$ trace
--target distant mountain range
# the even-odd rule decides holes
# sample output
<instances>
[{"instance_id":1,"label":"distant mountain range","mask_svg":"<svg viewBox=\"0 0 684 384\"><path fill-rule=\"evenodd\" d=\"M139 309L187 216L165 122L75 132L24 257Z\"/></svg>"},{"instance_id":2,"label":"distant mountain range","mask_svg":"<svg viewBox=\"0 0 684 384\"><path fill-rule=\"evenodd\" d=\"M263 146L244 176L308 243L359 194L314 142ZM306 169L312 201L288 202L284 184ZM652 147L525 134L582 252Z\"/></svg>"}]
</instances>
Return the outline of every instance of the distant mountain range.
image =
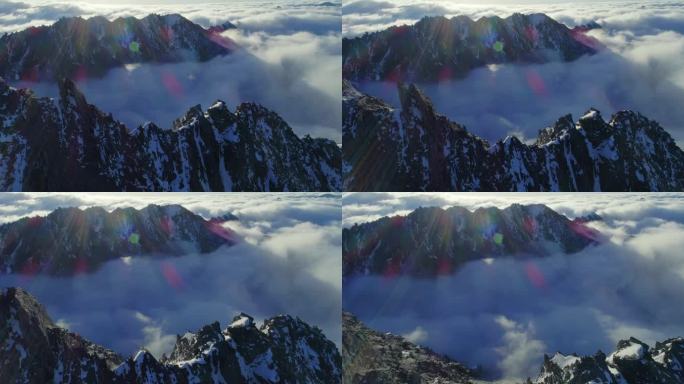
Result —
<instances>
[{"instance_id":1,"label":"distant mountain range","mask_svg":"<svg viewBox=\"0 0 684 384\"><path fill-rule=\"evenodd\" d=\"M41 304L28 293L19 288L9 288L0 291L0 333L4 344L0 351L0 370L3 382L33 384L57 383L64 384L119 384L142 383L148 384L235 383L275 384L290 383L341 383L341 358L335 344L326 338L319 329L287 315L278 316L265 320L259 328L250 316L243 314L236 316L227 328L222 331L218 322L203 327L194 333L190 332L178 337L172 353L158 360L147 351L141 350L133 357L125 359L109 350L55 325Z\"/></svg>"},{"instance_id":2,"label":"distant mountain range","mask_svg":"<svg viewBox=\"0 0 684 384\"><path fill-rule=\"evenodd\" d=\"M121 17L111 21L101 16L84 19L80 17L63 18L49 26L32 27L20 32L6 34L0 38L0 76L12 81L17 80L33 81L46 80L77 79L102 76L110 69L133 63L168 63L186 61L206 61L220 55L229 54L237 48L234 42L219 33L236 26L228 23L206 29L177 14L161 15L152 14L140 19L133 17Z\"/></svg>"},{"instance_id":3,"label":"distant mountain range","mask_svg":"<svg viewBox=\"0 0 684 384\"><path fill-rule=\"evenodd\" d=\"M514 204L504 209L494 208L479 208L473 212L459 206L446 209L433 207L417 209L405 216L384 217L376 221L355 225L350 228L344 228L342 238L343 276L364 275L382 275L386 276L409 275L423 277L451 274L467 262L507 256L512 257L546 256L555 252L574 253L600 242L602 238L599 232L586 226L583 219L571 220L544 205L526 205Z\"/></svg>"},{"instance_id":4,"label":"distant mountain range","mask_svg":"<svg viewBox=\"0 0 684 384\"><path fill-rule=\"evenodd\" d=\"M503 19L497 16L481 18L475 21L466 16L448 18L441 16L425 17L413 25L394 26L382 31L367 34L357 37L343 39L343 78L351 80L427 81L436 81L465 76L470 70L490 64L513 63L544 63L552 61L573 61L584 55L595 54L600 47L598 41L586 35L586 31L599 27L595 22L572 30L544 14L525 15L517 13Z\"/></svg>"},{"instance_id":5,"label":"distant mountain range","mask_svg":"<svg viewBox=\"0 0 684 384\"><path fill-rule=\"evenodd\" d=\"M59 81L60 98L55 100L35 96L30 90L12 88L0 79L0 190L7 191L304 191L341 191L341 149L333 140L307 137L299 138L285 121L275 113L255 103L242 103L232 113L220 99L204 112L198 104L176 120L171 129L163 129L152 123L147 123L135 129L127 128L112 116L89 104L73 81Z\"/></svg>"},{"instance_id":6,"label":"distant mountain range","mask_svg":"<svg viewBox=\"0 0 684 384\"><path fill-rule=\"evenodd\" d=\"M648 345L633 337L618 342L616 350L607 356L601 350L593 356L564 355L557 352L553 357L545 356L540 375L529 383L540 384L604 383L609 384L646 384L665 383L679 384L684 383L684 338L675 338L656 343L655 348L651 349Z\"/></svg>"},{"instance_id":7,"label":"distant mountain range","mask_svg":"<svg viewBox=\"0 0 684 384\"><path fill-rule=\"evenodd\" d=\"M619 111L607 123L596 109L591 109L575 123L570 115L560 118L553 126L541 129L535 143L525 144L512 135L492 145L436 111L430 100L414 85L398 83L401 109L396 109L381 100L360 92L346 79L343 85L343 169L345 190L353 191L684 191L684 153L669 134L656 122L632 111Z\"/></svg>"},{"instance_id":8,"label":"distant mountain range","mask_svg":"<svg viewBox=\"0 0 684 384\"><path fill-rule=\"evenodd\" d=\"M344 311L342 316L343 338L342 358L343 362L343 384L371 384L375 383L390 384L421 383L452 384L470 384L473 377L472 372L462 365L427 349L411 343L399 336L379 333L367 327L350 313Z\"/></svg>"},{"instance_id":9,"label":"distant mountain range","mask_svg":"<svg viewBox=\"0 0 684 384\"><path fill-rule=\"evenodd\" d=\"M60 208L43 217L26 217L17 221L0 225L0 273L7 273L69 275L94 271L106 261L123 257L160 256L175 256L193 253L209 253L224 245L231 246L238 241L237 235L222 226L223 219L206 220L179 205L150 205L142 209L118 208L109 212L99 206L82 210L78 208Z\"/></svg>"}]
</instances>

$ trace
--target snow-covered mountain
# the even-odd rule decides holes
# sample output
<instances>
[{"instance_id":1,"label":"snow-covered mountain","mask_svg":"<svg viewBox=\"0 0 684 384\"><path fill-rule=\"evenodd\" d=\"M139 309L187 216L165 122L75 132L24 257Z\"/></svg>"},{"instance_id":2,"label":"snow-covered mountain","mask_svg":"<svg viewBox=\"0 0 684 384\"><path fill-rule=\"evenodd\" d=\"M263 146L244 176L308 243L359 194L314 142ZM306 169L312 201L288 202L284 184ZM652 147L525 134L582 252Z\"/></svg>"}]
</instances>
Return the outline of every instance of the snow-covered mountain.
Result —
<instances>
[{"instance_id":1,"label":"snow-covered mountain","mask_svg":"<svg viewBox=\"0 0 684 384\"><path fill-rule=\"evenodd\" d=\"M112 116L89 104L73 81L59 81L60 95L59 100L37 97L30 90L12 88L0 79L0 190L9 191L313 191L337 191L341 189L341 150L334 141L306 136L300 139L285 121L275 113L255 103L242 103L231 113L224 102L218 100L204 112L198 104L177 120L171 129L163 129L150 122L130 131Z\"/></svg>"},{"instance_id":2,"label":"snow-covered mountain","mask_svg":"<svg viewBox=\"0 0 684 384\"><path fill-rule=\"evenodd\" d=\"M343 367L343 384L371 384L375 383L392 384L419 383L448 384L464 384L471 383L472 372L461 364L424 348L411 343L400 336L379 333L369 328L350 313L343 312L343 345L342 349Z\"/></svg>"},{"instance_id":3,"label":"snow-covered mountain","mask_svg":"<svg viewBox=\"0 0 684 384\"><path fill-rule=\"evenodd\" d=\"M684 191L684 153L669 134L656 122L632 111L617 111L607 123L596 109L591 109L575 123L570 115L561 118L552 126L541 130L535 142L527 145L512 135L493 144L468 132L465 127L437 113L429 99L414 85L398 84L401 108L396 109L381 100L359 92L348 80L343 83L343 169L345 190L355 191Z\"/></svg>"},{"instance_id":4,"label":"snow-covered mountain","mask_svg":"<svg viewBox=\"0 0 684 384\"><path fill-rule=\"evenodd\" d=\"M110 69L132 63L165 63L187 61L203 61L232 52L236 47L232 41L219 34L224 30L235 26L229 23L208 29L202 27L177 14L161 15L152 14L140 19L129 17L121 17L111 21L101 16L84 19L80 17L63 18L49 26L33 27L14 33L6 34L0 38L0 77L10 80L59 80L65 77L75 79L93 76L98 77L103 75Z\"/></svg>"},{"instance_id":5,"label":"snow-covered mountain","mask_svg":"<svg viewBox=\"0 0 684 384\"><path fill-rule=\"evenodd\" d=\"M579 28L571 29L544 14L525 15L516 13L504 19L497 17L483 17L475 21L465 16L449 18L441 16L423 18L414 25L393 26L383 31L365 34L359 37L343 39L343 78L353 80L432 81L464 76L472 69L490 64L511 63L543 63L553 61L572 61L584 55L596 53L600 43L584 33L591 28Z\"/></svg>"},{"instance_id":6,"label":"snow-covered mountain","mask_svg":"<svg viewBox=\"0 0 684 384\"><path fill-rule=\"evenodd\" d=\"M445 209L435 207L419 208L405 216L384 217L372 222L359 224L343 229L343 275L373 274L391 276L404 274L423 277L450 274L467 262L506 256L514 257L544 256L557 252L574 253L603 240L599 232L585 225L583 220L571 220L544 205L526 205L514 204L504 209L494 207L482 208L472 211L462 207L453 207Z\"/></svg>"},{"instance_id":7,"label":"snow-covered mountain","mask_svg":"<svg viewBox=\"0 0 684 384\"><path fill-rule=\"evenodd\" d=\"M126 359L107 349L92 343L78 335L58 327L50 318L41 304L28 293L19 288L8 288L0 291L0 368L3 383L37 384L53 383L68 384L119 384L142 383L149 384L234 383L257 384L332 384L341 382L341 358L335 344L327 339L319 329L290 316L282 315L268 319L258 328L252 318L244 314L238 316L222 331L218 322L203 327L197 331L178 336L172 353L157 360L147 351L141 350L133 357Z\"/></svg>"},{"instance_id":8,"label":"snow-covered mountain","mask_svg":"<svg viewBox=\"0 0 684 384\"><path fill-rule=\"evenodd\" d=\"M39 216L23 218L17 221L0 225L0 273L20 273L27 274L44 273L58 275L68 275L93 271L106 261L123 257L156 256L162 255L171 256L193 253L209 253L224 245L234 245L238 240L237 235L222 226L219 220L207 220L179 205L149 205L143 209L119 208L109 212L99 206L83 210L76 208L60 208L43 217Z\"/></svg>"},{"instance_id":9,"label":"snow-covered mountain","mask_svg":"<svg viewBox=\"0 0 684 384\"><path fill-rule=\"evenodd\" d=\"M675 338L656 343L652 350L649 346L635 338L618 341L616 350L607 356L601 350L593 356L564 355L560 352L551 357L545 356L540 375L532 382L536 384L578 384L583 383L610 384L679 384L684 383L684 338Z\"/></svg>"}]
</instances>

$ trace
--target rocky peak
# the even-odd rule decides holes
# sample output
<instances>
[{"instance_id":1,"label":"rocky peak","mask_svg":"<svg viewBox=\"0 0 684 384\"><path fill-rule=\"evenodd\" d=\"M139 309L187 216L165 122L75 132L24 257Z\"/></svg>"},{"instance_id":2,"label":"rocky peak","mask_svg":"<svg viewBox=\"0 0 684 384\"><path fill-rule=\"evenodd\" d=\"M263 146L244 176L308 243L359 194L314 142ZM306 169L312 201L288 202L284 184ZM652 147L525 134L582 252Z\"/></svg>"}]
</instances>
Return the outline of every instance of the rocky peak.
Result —
<instances>
[{"instance_id":1,"label":"rocky peak","mask_svg":"<svg viewBox=\"0 0 684 384\"><path fill-rule=\"evenodd\" d=\"M191 253L210 253L224 245L231 246L237 242L237 236L230 230L207 220L178 205L161 206L150 205L142 209L118 208L110 212L100 208L90 208L83 210L73 207L56 209L45 217L25 218L0 226L0 271L9 273L69 275L94 271L103 263L124 256L142 257L152 255L176 256Z\"/></svg>"},{"instance_id":2,"label":"rocky peak","mask_svg":"<svg viewBox=\"0 0 684 384\"><path fill-rule=\"evenodd\" d=\"M343 229L343 275L370 274L392 276L404 274L420 277L431 277L453 273L467 262L489 258L517 256L522 257L542 257L557 252L574 253L602 241L599 233L580 222L575 222L543 205L523 205L515 204L503 209L494 207L480 208L472 211L459 207L453 207L445 210L437 207L418 208L407 215L381 219Z\"/></svg>"},{"instance_id":3,"label":"rocky peak","mask_svg":"<svg viewBox=\"0 0 684 384\"><path fill-rule=\"evenodd\" d=\"M289 125L275 113L254 103L244 103L232 114L222 102L217 102L204 113L198 104L174 122L172 129L162 129L152 123L147 123L131 131L111 116L88 104L72 80L64 80L60 85L61 98L57 103L47 98L38 98L26 91L7 88L4 95L0 95L0 123L7 135L1 146L4 154L0 159L0 190L69 191L325 191L341 190L341 149L330 139L304 139L297 136Z\"/></svg>"},{"instance_id":4,"label":"rocky peak","mask_svg":"<svg viewBox=\"0 0 684 384\"><path fill-rule=\"evenodd\" d=\"M412 343L398 336L378 332L369 328L350 313L343 311L342 318L344 383L352 384L383 383L389 384L416 383L462 384L471 383L474 375L470 370L458 362Z\"/></svg>"},{"instance_id":5,"label":"rocky peak","mask_svg":"<svg viewBox=\"0 0 684 384\"><path fill-rule=\"evenodd\" d=\"M614 114L607 123L599 111L592 108L574 124L570 114L558 119L554 125L541 130L535 142L529 146L510 136L492 145L469 132L462 126L437 113L427 97L414 86L400 84L401 114L383 101L357 92L349 83L343 105L343 121L345 188L349 191L547 191L678 191L684 189L684 154L671 137L659 124L635 112L623 111Z\"/></svg>"},{"instance_id":6,"label":"rocky peak","mask_svg":"<svg viewBox=\"0 0 684 384\"><path fill-rule=\"evenodd\" d=\"M590 37L584 36L582 31L574 31L543 14L515 14L504 19L496 16L484 17L474 21L464 16L448 19L442 16L424 17L413 25L393 26L388 29L353 38L343 38L343 76L350 80L425 81L437 81L465 76L470 70L487 65L514 62L540 63L554 61L572 61L586 54L593 54L598 50Z\"/></svg>"},{"instance_id":7,"label":"rocky peak","mask_svg":"<svg viewBox=\"0 0 684 384\"><path fill-rule=\"evenodd\" d=\"M268 330L251 327L236 338L235 329L223 335L218 321L178 337L171 356L160 361L144 348L125 360L114 353L54 325L42 306L26 292L18 288L10 288L0 291L0 333L3 337L4 348L0 349L0 370L3 380L14 383L41 384L52 382L67 384L117 384L136 383L159 384L167 383L230 382L271 384L282 383L341 383L341 359L336 347L316 328L287 316L265 321L273 329L278 328L272 324L289 324L291 333L278 333L278 337L271 337ZM252 318L242 313L241 318Z\"/></svg>"}]
</instances>

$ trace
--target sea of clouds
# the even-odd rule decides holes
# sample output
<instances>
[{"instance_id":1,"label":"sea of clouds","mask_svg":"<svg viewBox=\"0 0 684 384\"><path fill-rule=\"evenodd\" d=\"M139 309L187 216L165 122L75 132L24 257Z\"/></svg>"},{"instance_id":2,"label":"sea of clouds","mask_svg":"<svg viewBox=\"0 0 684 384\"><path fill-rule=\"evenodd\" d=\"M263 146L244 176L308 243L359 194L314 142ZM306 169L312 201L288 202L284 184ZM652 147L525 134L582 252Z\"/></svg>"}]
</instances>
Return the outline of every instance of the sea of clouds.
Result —
<instances>
[{"instance_id":1,"label":"sea of clouds","mask_svg":"<svg viewBox=\"0 0 684 384\"><path fill-rule=\"evenodd\" d=\"M466 15L474 19L496 15L504 18L515 12L528 14L542 12L571 27L596 20L604 29L590 31L590 35L598 39L606 48L597 55L584 57L572 63L553 63L538 65L500 65L474 70L464 79L432 84L420 84L427 95L432 98L439 112L464 125L471 131L491 141L502 139L507 135L515 135L526 141L534 141L540 129L551 125L562 116L573 113L575 120L591 107L601 110L606 119L619 110L631 109L659 122L681 144L684 139L684 112L680 107L684 101L684 7L680 1L566 2L493 1L478 4L444 1L347 1L342 8L344 37L351 37L401 24L412 24L424 16L443 15L447 16ZM396 85L383 83L359 83L361 90L398 105Z\"/></svg>"},{"instance_id":2,"label":"sea of clouds","mask_svg":"<svg viewBox=\"0 0 684 384\"><path fill-rule=\"evenodd\" d=\"M340 79L341 75L341 27L339 2L326 3L308 0L298 1L218 1L211 2L143 1L135 3L43 1L28 0L0 4L0 33L22 30L30 26L48 25L62 17L102 15L110 19L128 16L143 17L151 13L163 14L178 13L192 21L206 27L230 21L239 28L224 33L242 48L230 55L202 63L191 62L161 65L147 64L114 69L101 79L91 78L79 82L78 86L85 94L89 102L106 112L110 112L132 129L150 120L163 127L170 127L173 120L182 116L190 107L199 104L206 108L218 99L225 100L232 109L242 102L257 102L280 114L300 137L306 134L341 141ZM40 95L54 97L58 95L55 84L15 82L15 86L32 88Z\"/></svg>"},{"instance_id":3,"label":"sea of clouds","mask_svg":"<svg viewBox=\"0 0 684 384\"><path fill-rule=\"evenodd\" d=\"M419 344L427 346L469 365L482 367L490 379L519 380L539 374L544 354L563 353L593 354L600 349L607 353L612 353L618 340L634 336L651 345L671 337L684 336L684 308L677 304L684 300L684 261L680 251L684 246L684 194L346 194L343 199L344 227L386 215L404 214L420 206L464 206L470 209L488 206L505 207L513 203L543 203L572 218L595 212L603 217L602 221L589 224L607 236L607 242L572 255L558 254L548 257L523 260L501 258L489 263L471 262L451 276L433 279L366 277L351 277L344 280L343 308L357 315L372 328L402 335Z\"/></svg>"},{"instance_id":4,"label":"sea of clouds","mask_svg":"<svg viewBox=\"0 0 684 384\"><path fill-rule=\"evenodd\" d=\"M239 222L229 222L225 225L235 231L242 239L236 246L221 248L210 254L163 258L127 258L109 262L94 273L67 277L0 275L0 287L21 286L37 297L57 323L89 339L124 355L132 354L140 347L146 347L157 357L170 352L178 334L196 330L205 325L218 320L224 328L240 311L252 315L258 321L280 314L289 314L321 328L326 336L339 345L341 337L340 319L341 303L341 264L340 195L318 194L130 194L3 194L0 217L4 223L23 216L43 215L58 207L75 206L79 207L102 206L109 210L129 206L141 208L149 204L180 204L206 218L232 213L240 218Z\"/></svg>"}]
</instances>

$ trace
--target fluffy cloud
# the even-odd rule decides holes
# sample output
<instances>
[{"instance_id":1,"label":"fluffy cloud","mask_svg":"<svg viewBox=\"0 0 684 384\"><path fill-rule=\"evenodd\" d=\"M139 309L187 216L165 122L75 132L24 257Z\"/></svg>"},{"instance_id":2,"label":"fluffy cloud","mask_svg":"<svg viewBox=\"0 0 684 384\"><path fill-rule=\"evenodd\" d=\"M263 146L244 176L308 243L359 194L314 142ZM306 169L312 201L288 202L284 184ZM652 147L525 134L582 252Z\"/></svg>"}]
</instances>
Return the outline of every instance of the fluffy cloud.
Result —
<instances>
[{"instance_id":1,"label":"fluffy cloud","mask_svg":"<svg viewBox=\"0 0 684 384\"><path fill-rule=\"evenodd\" d=\"M339 79L341 75L340 6L321 6L316 2L264 2L180 3L125 5L94 3L49 3L33 1L24 3L9 3L2 6L7 9L0 18L0 31L14 31L33 25L49 24L61 17L79 15L85 17L103 15L110 19L123 16L143 17L150 13L179 13L191 20L206 27L229 21L237 25L239 29L227 32L243 49L226 56L203 63L190 62L160 65L144 64L115 69L102 78L91 78L78 83L90 102L105 112L109 112L132 129L150 120L163 127L170 127L173 120L180 117L192 106L200 103L206 108L219 98L233 108L242 102L257 102L280 114L300 136L307 134L317 137L326 137L341 142L341 108L339 104L341 92ZM32 88L38 95L56 97L58 93L55 85L50 83L13 82L14 86Z\"/></svg>"},{"instance_id":2,"label":"fluffy cloud","mask_svg":"<svg viewBox=\"0 0 684 384\"><path fill-rule=\"evenodd\" d=\"M391 194L374 201L364 196L349 194L344 197L345 225L369 219L357 213L350 215L347 209L348 203L360 212L363 207L375 208L373 216L409 211L418 206L436 205L441 206L461 205L473 209L484 206L506 207L512 203L544 203L572 218L597 211L605 220L591 224L607 236L607 242L572 255L558 254L543 258L502 259L469 263L452 276L432 279L366 277L346 279L344 283L343 306L377 329L398 334L411 334L420 325L428 334L422 343L468 364L481 366L490 379L523 379L539 372L543 355L557 352L591 354L599 350L613 351L618 340L634 336L650 344L671 337L684 335L684 310L675 304L684 300L684 264L679 251L684 245L684 206L681 194L474 194ZM429 204L429 196L434 196L434 204Z\"/></svg>"},{"instance_id":3,"label":"fluffy cloud","mask_svg":"<svg viewBox=\"0 0 684 384\"><path fill-rule=\"evenodd\" d=\"M179 203L207 217L231 212L240 217L240 221L225 224L242 234L241 229L250 231L244 242L232 247L222 248L211 254L191 255L174 258L128 258L110 262L94 273L67 278L11 275L0 276L0 286L22 286L37 297L59 323L91 340L123 354L130 354L143 345L159 357L173 346L177 335L217 320L224 326L239 312L249 313L259 320L279 314L290 314L322 328L327 337L339 344L340 338L341 283L340 246L340 198L334 195L310 194L84 194L75 195L15 194L4 196L2 219L50 210L60 206L103 206L109 209L121 206L141 207L151 203Z\"/></svg>"},{"instance_id":4,"label":"fluffy cloud","mask_svg":"<svg viewBox=\"0 0 684 384\"><path fill-rule=\"evenodd\" d=\"M647 7L641 2L578 2L569 6L562 3L496 2L486 5L454 3L445 1L410 3L402 1L376 3L376 12L372 14L357 10L351 5L343 7L343 35L350 36L399 24L411 24L422 17L436 14L450 16L465 14L473 18L495 15L505 17L515 12L529 13L543 12L572 27L592 21L598 21L604 28L590 33L607 47L595 56L582 58L572 63L554 63L539 65L512 65L492 66L473 71L463 80L421 85L426 94L431 97L439 112L464 125L472 132L492 141L514 134L524 140L536 139L538 130L552 124L560 117L570 113L576 118L592 107L600 109L606 119L619 110L631 109L659 122L681 144L684 140L684 113L678 106L684 102L684 10L678 2L649 2ZM398 105L398 97L394 84L366 83L358 85L360 89Z\"/></svg>"}]
</instances>

